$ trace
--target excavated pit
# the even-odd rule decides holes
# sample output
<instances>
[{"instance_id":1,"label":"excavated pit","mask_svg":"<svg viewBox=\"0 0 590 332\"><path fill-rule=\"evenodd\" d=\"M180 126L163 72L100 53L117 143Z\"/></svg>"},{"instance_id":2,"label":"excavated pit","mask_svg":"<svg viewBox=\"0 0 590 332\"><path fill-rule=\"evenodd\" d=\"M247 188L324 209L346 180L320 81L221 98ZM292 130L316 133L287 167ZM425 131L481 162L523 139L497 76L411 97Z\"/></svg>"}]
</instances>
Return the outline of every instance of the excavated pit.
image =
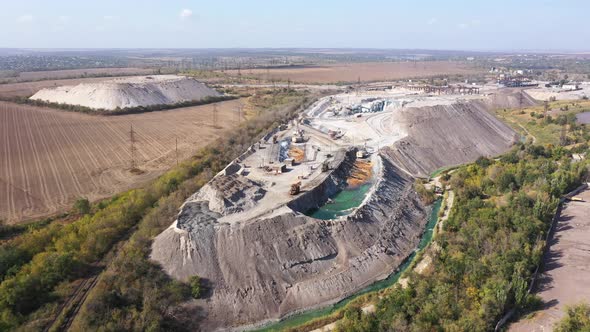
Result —
<instances>
[{"instance_id":1,"label":"excavated pit","mask_svg":"<svg viewBox=\"0 0 590 332\"><path fill-rule=\"evenodd\" d=\"M205 311L205 319L199 324L202 330L223 329L280 317L293 312L331 303L350 295L377 280L387 277L417 245L430 209L422 205L412 186L414 180L392 164L387 154L383 155L380 181L374 185L381 195L373 195L352 214L336 221L318 220L299 213L317 205L317 200L327 199L345 185L346 176L354 159L349 151L322 184L302 194L290 203L285 213L231 224L218 223L219 213L210 211L208 201L187 202L182 208L175 226L168 229L156 238L153 245L152 258L160 263L168 273L178 279L185 280L196 274L210 281L213 291L210 298L198 301Z\"/></svg>"},{"instance_id":2,"label":"excavated pit","mask_svg":"<svg viewBox=\"0 0 590 332\"><path fill-rule=\"evenodd\" d=\"M207 281L211 290L206 299L192 301L188 306L199 307L198 326L203 331L242 329L273 321L294 313L334 303L390 275L418 245L431 209L423 205L413 188L414 176L426 176L437 168L472 161L482 155L495 155L506 151L517 139L515 132L488 113L492 108L507 107L534 102L519 95L520 91L508 91L465 102L449 102L443 105L399 109L357 122L363 133L373 129L387 143L370 157L374 167L367 182L355 183L365 196L352 203L341 215L330 215L325 218L310 218L310 210L328 206L328 201L346 190L354 168L356 148L330 140L327 136L311 127L306 127L312 140L306 143L281 145L268 143L272 135L279 135L279 142L289 141L289 134L275 131L256 144L185 202L175 223L154 239L151 256L172 277L183 280L197 274ZM269 174L260 167L272 152L278 162L297 147L306 159L297 166L289 166L284 174ZM294 197L287 194L290 182L303 178L302 193ZM330 172L320 173L319 144L330 167ZM376 128L373 119L383 119ZM340 146L335 153L332 149L333 144Z\"/></svg>"}]
</instances>

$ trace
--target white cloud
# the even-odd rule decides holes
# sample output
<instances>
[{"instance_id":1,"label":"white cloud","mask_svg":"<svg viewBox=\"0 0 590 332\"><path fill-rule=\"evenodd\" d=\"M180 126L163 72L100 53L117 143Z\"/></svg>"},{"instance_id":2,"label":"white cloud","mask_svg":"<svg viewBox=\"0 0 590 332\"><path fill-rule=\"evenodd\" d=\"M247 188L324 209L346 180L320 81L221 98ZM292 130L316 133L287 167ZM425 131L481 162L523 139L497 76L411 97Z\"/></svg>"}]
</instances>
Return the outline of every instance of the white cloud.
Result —
<instances>
[{"instance_id":1,"label":"white cloud","mask_svg":"<svg viewBox=\"0 0 590 332\"><path fill-rule=\"evenodd\" d=\"M432 18L426 23L429 25L433 25L437 23L438 21L438 19L436 18Z\"/></svg>"},{"instance_id":2,"label":"white cloud","mask_svg":"<svg viewBox=\"0 0 590 332\"><path fill-rule=\"evenodd\" d=\"M17 18L17 22L24 23L32 22L34 19L34 17L32 15L28 14L24 15L23 15Z\"/></svg>"},{"instance_id":3,"label":"white cloud","mask_svg":"<svg viewBox=\"0 0 590 332\"><path fill-rule=\"evenodd\" d=\"M461 29L474 28L480 26L481 22L480 20L476 19L472 19L471 21L467 23L463 23L457 24L457 27Z\"/></svg>"},{"instance_id":4,"label":"white cloud","mask_svg":"<svg viewBox=\"0 0 590 332\"><path fill-rule=\"evenodd\" d=\"M189 9L184 9L180 12L179 17L184 20L184 19L188 19L193 16L193 11Z\"/></svg>"},{"instance_id":5,"label":"white cloud","mask_svg":"<svg viewBox=\"0 0 590 332\"><path fill-rule=\"evenodd\" d=\"M119 17L110 15L106 15L102 17L104 18L103 19L106 21L112 21L117 19Z\"/></svg>"}]
</instances>

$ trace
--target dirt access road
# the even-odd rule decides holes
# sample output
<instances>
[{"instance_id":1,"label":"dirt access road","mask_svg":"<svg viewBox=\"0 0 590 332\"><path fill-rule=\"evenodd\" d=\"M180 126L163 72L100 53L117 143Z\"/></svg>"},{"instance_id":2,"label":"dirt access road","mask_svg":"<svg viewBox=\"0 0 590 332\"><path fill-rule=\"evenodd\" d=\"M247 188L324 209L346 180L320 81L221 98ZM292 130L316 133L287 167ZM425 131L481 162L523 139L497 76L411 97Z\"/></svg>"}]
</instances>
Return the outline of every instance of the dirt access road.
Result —
<instances>
[{"instance_id":1,"label":"dirt access road","mask_svg":"<svg viewBox=\"0 0 590 332\"><path fill-rule=\"evenodd\" d=\"M550 248L544 259L544 270L539 276L535 294L541 297L545 304L542 310L533 313L532 317L524 318L510 325L509 331L518 332L544 332L553 330L554 324L560 320L565 314L564 310L566 306L583 302L590 303L590 251L590 192L588 188L576 196L583 198L583 202L572 201L565 203L555 227L554 232L549 242Z\"/></svg>"},{"instance_id":2,"label":"dirt access road","mask_svg":"<svg viewBox=\"0 0 590 332\"><path fill-rule=\"evenodd\" d=\"M218 127L212 127L213 104L156 112L116 116L96 116L4 102L0 102L0 219L12 223L53 214L68 209L77 198L86 197L93 201L137 186L154 178L176 163L176 139L178 139L178 156L180 160L187 158L199 149L219 137L224 131L237 125L239 121L237 111L241 100L217 103ZM132 124L134 130L137 166L145 173L133 174L129 171L131 162L130 145L130 128Z\"/></svg>"}]
</instances>

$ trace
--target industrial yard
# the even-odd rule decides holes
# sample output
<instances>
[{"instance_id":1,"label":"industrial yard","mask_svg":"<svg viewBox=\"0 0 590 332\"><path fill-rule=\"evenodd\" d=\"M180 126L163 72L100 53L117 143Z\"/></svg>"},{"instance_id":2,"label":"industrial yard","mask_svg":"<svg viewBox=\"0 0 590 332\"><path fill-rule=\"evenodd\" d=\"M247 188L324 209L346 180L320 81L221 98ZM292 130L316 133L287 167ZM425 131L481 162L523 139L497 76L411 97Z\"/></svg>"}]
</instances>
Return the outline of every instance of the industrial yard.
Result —
<instances>
[{"instance_id":1,"label":"industrial yard","mask_svg":"<svg viewBox=\"0 0 590 332\"><path fill-rule=\"evenodd\" d=\"M362 90L328 96L319 100L295 119L278 127L252 146L183 204L177 220L154 240L151 256L170 275L182 281L196 274L210 282L213 291L210 298L192 303L202 307L205 313L201 327L207 330L224 329L273 321L291 313L333 303L378 280L386 278L417 246L430 210L420 199L413 188L414 179L442 167L471 161L482 155L495 156L507 150L518 138L512 130L493 117L487 110L511 105L517 102L520 91L484 87L477 93L432 94L400 86L378 91Z\"/></svg>"},{"instance_id":2,"label":"industrial yard","mask_svg":"<svg viewBox=\"0 0 590 332\"><path fill-rule=\"evenodd\" d=\"M4 1L0 20L0 331L344 332L499 331L590 332L589 222L590 180L590 64L589 1L394 1L301 1L297 2L225 1L81 1Z\"/></svg>"}]
</instances>

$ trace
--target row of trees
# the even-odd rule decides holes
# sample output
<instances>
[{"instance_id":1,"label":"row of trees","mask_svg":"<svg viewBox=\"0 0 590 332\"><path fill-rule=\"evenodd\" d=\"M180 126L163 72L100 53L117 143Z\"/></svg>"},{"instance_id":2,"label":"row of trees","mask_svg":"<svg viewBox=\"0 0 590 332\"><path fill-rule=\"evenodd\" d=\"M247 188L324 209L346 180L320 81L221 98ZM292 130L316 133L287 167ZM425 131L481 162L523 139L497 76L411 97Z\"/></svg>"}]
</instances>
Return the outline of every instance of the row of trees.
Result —
<instances>
[{"instance_id":1,"label":"row of trees","mask_svg":"<svg viewBox=\"0 0 590 332\"><path fill-rule=\"evenodd\" d=\"M154 105L120 108L118 107L114 110L96 109L80 105L50 102L39 100L34 100L27 97L16 97L8 99L8 101L42 107L48 107L68 111L96 115L117 115L134 114L158 111L167 110L185 107L198 106L229 100L237 99L239 97L227 95L223 95L221 96L207 96L199 100L185 101L172 104L158 104Z\"/></svg>"},{"instance_id":2,"label":"row of trees","mask_svg":"<svg viewBox=\"0 0 590 332\"><path fill-rule=\"evenodd\" d=\"M351 307L338 327L338 331L490 331L505 312L513 308L522 313L539 304L538 298L527 293L532 274L542 257L545 236L562 195L576 187L588 175L588 162L572 162L569 154L561 148L520 145L497 160L481 158L475 163L460 168L450 176L449 182L456 193L456 200L450 218L444 223L444 230L436 240L440 247L438 253L429 248L434 259L430 271L420 276L409 271L410 281L405 289L397 285L378 302L375 314L363 314Z\"/></svg>"}]
</instances>

